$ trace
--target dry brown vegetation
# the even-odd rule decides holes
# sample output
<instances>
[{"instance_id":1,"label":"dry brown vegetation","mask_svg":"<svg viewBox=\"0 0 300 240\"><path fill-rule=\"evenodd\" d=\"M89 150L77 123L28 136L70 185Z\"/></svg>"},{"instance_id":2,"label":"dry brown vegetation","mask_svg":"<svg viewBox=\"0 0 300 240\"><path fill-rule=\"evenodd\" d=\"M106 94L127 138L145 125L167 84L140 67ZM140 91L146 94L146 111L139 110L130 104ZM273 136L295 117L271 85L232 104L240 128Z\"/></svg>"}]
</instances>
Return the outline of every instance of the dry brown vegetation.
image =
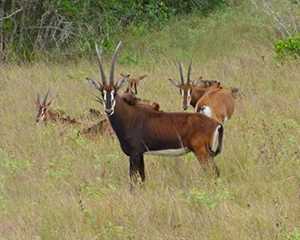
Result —
<instances>
[{"instance_id":1,"label":"dry brown vegetation","mask_svg":"<svg viewBox=\"0 0 300 240\"><path fill-rule=\"evenodd\" d=\"M62 109L75 118L89 108L103 109L101 105L93 100L93 93L98 94L85 82L86 77L98 78L96 57L91 62L84 60L59 64L47 62L18 66L13 64L0 69L0 124L1 128L0 151L0 239L156 239L219 239L281 239L290 240L300 239L300 204L300 116L299 112L300 94L300 65L298 61L280 63L275 61L272 46L273 32L267 31L257 19L256 12L248 9L230 10L202 21L194 17L185 21L175 22L161 32L148 36L148 48L144 39L125 38L120 58L129 52L135 52L140 64L117 64L116 74L129 72L133 75L148 74L148 78L139 85L139 96L159 103L163 111L181 111L181 103L176 90L169 83L168 78L179 78L176 61L181 60L186 65L193 56L192 79L202 76L206 79L219 79L225 87L238 87L240 95L236 100L235 113L225 126L223 151L215 160L221 171L221 176L217 183L205 174L193 154L174 158L146 156L146 184L133 195L129 192L128 159L122 152L116 138L101 138L97 141L91 141L80 135L76 129L55 124L39 125L34 124L35 106L32 100L39 88L43 94L50 86L52 94L60 93L54 106ZM105 59L106 67L108 70L109 60ZM141 48L132 51L133 45ZM177 31L186 37L177 35Z\"/></svg>"}]
</instances>

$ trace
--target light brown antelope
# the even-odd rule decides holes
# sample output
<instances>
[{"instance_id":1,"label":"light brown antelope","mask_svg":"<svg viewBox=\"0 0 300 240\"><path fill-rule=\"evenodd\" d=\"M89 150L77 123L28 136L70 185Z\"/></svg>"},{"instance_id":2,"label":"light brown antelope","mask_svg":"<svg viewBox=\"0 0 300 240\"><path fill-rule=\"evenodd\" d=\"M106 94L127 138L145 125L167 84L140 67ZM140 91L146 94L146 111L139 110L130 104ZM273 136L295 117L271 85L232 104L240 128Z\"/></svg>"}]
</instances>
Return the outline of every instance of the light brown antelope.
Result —
<instances>
[{"instance_id":1,"label":"light brown antelope","mask_svg":"<svg viewBox=\"0 0 300 240\"><path fill-rule=\"evenodd\" d=\"M195 111L197 113L201 113L213 118L217 120L223 124L229 120L233 114L235 105L235 101L233 95L228 90L223 88L220 83L219 81L217 84L207 87L203 87L201 88L205 90L205 94L197 101L194 112Z\"/></svg>"},{"instance_id":2,"label":"light brown antelope","mask_svg":"<svg viewBox=\"0 0 300 240\"><path fill-rule=\"evenodd\" d=\"M186 113L169 113L138 105L130 105L117 94L120 88L126 84L127 77L120 78L114 85L114 77L115 61L122 42L120 42L116 48L112 58L112 64L108 82L102 65L100 53L96 44L96 50L102 83L89 79L90 85L100 91L103 101L104 111L107 115L111 125L117 136L122 150L129 158L129 167L130 177L134 186L136 184L138 175L144 183L145 179L144 154L150 154L166 156L178 156L193 152L205 170L211 162L216 177L219 177L219 170L214 161L214 157L220 153L222 148L223 126L217 121L202 114Z\"/></svg>"},{"instance_id":3,"label":"light brown antelope","mask_svg":"<svg viewBox=\"0 0 300 240\"><path fill-rule=\"evenodd\" d=\"M179 61L179 70L181 83L179 83L176 81L172 79L169 79L170 83L175 86L179 88L183 103L182 104L182 108L183 110L187 110L188 106L191 105L194 107L195 106L198 99L195 93L194 92L195 87L198 85L198 81L191 81L190 76L191 70L191 66L192 62L190 62L188 69L187 77L187 81L188 82L184 83L184 78L183 74L182 67L181 63Z\"/></svg>"},{"instance_id":4,"label":"light brown antelope","mask_svg":"<svg viewBox=\"0 0 300 240\"><path fill-rule=\"evenodd\" d=\"M34 98L35 105L36 103L36 108L37 112L35 122L38 123L44 122L45 123L50 122L54 122L58 121L63 123L74 124L78 124L78 122L74 119L73 119L68 116L66 116L64 111L60 110L53 110L52 107L55 98L48 102L47 101L48 96L50 92L50 88L46 94L41 104L40 99L40 92L37 93L37 97L36 101Z\"/></svg>"},{"instance_id":5,"label":"light brown antelope","mask_svg":"<svg viewBox=\"0 0 300 240\"><path fill-rule=\"evenodd\" d=\"M149 75L145 75L135 78L129 76L131 75L127 75L121 74L122 77L128 77L127 83L128 81L128 86L125 91L126 92L131 92L136 95L138 94L138 88L139 82L148 76Z\"/></svg>"},{"instance_id":6,"label":"light brown antelope","mask_svg":"<svg viewBox=\"0 0 300 240\"><path fill-rule=\"evenodd\" d=\"M179 61L179 70L180 74L181 84L171 79L168 80L175 86L179 88L183 100L182 109L187 110L188 106L191 105L195 108L195 112L198 112L214 118L220 122L224 123L232 116L234 109L235 101L233 95L228 90L223 88L219 82L214 80L212 81L204 81L201 77L193 81L190 80L191 68L191 61L188 68L187 78L187 82L184 84L184 80L181 63ZM196 107L197 103L199 105Z\"/></svg>"}]
</instances>

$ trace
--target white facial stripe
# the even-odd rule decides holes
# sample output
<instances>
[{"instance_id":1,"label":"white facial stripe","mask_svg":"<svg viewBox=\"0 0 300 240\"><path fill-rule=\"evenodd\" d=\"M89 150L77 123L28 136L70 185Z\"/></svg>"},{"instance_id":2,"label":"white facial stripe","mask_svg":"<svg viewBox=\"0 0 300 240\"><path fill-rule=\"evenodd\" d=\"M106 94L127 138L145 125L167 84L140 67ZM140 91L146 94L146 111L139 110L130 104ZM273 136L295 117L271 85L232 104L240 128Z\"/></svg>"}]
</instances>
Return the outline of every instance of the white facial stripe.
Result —
<instances>
[{"instance_id":1,"label":"white facial stripe","mask_svg":"<svg viewBox=\"0 0 300 240\"><path fill-rule=\"evenodd\" d=\"M114 91L111 91L111 101L114 101Z\"/></svg>"},{"instance_id":2,"label":"white facial stripe","mask_svg":"<svg viewBox=\"0 0 300 240\"><path fill-rule=\"evenodd\" d=\"M182 99L184 96L184 92L185 91L181 90Z\"/></svg>"},{"instance_id":3,"label":"white facial stripe","mask_svg":"<svg viewBox=\"0 0 300 240\"><path fill-rule=\"evenodd\" d=\"M107 94L106 90L103 90L103 98L105 102L106 100L106 94Z\"/></svg>"}]
</instances>

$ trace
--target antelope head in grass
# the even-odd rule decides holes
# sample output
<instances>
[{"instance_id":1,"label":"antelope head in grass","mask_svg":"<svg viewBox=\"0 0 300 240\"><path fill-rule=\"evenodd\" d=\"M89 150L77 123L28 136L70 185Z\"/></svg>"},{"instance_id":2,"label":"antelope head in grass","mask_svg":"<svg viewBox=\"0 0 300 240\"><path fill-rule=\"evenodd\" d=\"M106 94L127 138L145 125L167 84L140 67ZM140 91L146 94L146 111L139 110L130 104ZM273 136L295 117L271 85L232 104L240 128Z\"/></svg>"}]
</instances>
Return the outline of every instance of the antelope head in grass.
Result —
<instances>
[{"instance_id":1,"label":"antelope head in grass","mask_svg":"<svg viewBox=\"0 0 300 240\"><path fill-rule=\"evenodd\" d=\"M53 104L54 100L53 98L51 101L47 102L47 99L50 92L50 89L49 89L46 94L42 102L41 103L40 97L41 99L39 90L37 94L37 99L34 99L34 101L36 105L36 112L37 110L36 119L36 123L51 121L56 121L58 117L58 114L54 111L51 108Z\"/></svg>"},{"instance_id":2,"label":"antelope head in grass","mask_svg":"<svg viewBox=\"0 0 300 240\"><path fill-rule=\"evenodd\" d=\"M157 111L151 108L138 105L130 105L116 93L125 85L128 79L126 76L114 83L114 74L116 58L121 46L121 41L117 46L113 55L109 77L109 83L107 81L97 44L96 50L102 83L89 79L90 85L99 91L103 102L104 111L107 115L111 125L117 136L122 150L129 158L129 171L133 186L136 184L138 176L144 183L145 179L145 173L144 154L150 154L168 156L179 156L192 151L206 170L210 162L213 166L214 171L216 178L219 174L219 170L214 161L214 157L221 152L223 132L223 128L221 124L213 119L201 114L170 112Z\"/></svg>"},{"instance_id":3,"label":"antelope head in grass","mask_svg":"<svg viewBox=\"0 0 300 240\"><path fill-rule=\"evenodd\" d=\"M50 92L50 88L46 94L42 102L41 101L40 92L38 91L37 95L37 99L33 99L36 106L36 115L35 122L38 123L44 122L45 123L49 122L54 122L59 121L65 123L74 124L78 124L78 122L74 119L72 119L68 116L66 116L64 111L60 110L53 110L52 108L55 98L47 102L47 99Z\"/></svg>"}]
</instances>

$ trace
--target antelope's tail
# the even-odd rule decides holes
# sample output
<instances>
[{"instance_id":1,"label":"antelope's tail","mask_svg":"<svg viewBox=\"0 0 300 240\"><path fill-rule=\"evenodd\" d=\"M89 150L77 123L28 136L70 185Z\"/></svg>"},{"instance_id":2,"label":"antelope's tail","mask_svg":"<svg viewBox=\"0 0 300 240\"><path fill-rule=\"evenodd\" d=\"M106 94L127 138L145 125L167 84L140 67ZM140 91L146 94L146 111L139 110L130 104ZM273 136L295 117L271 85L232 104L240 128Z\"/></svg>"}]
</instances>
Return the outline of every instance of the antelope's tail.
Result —
<instances>
[{"instance_id":1,"label":"antelope's tail","mask_svg":"<svg viewBox=\"0 0 300 240\"><path fill-rule=\"evenodd\" d=\"M220 124L219 124L214 133L212 143L212 147L210 147L209 143L207 146L209 154L211 157L215 157L216 156L221 152L222 148L223 134L224 130L222 125Z\"/></svg>"}]
</instances>

